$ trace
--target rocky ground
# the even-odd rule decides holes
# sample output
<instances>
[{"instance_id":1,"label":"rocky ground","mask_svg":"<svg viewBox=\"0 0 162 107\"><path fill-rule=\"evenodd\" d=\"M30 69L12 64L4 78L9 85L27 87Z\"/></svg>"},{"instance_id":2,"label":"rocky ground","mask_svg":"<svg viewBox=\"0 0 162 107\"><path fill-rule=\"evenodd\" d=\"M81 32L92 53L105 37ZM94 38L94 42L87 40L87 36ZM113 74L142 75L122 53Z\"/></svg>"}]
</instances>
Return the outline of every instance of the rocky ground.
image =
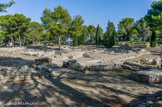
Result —
<instances>
[{"instance_id":1,"label":"rocky ground","mask_svg":"<svg viewBox=\"0 0 162 107\"><path fill-rule=\"evenodd\" d=\"M17 75L21 76L26 74L31 77L25 80L24 77L20 80L16 78L12 81L1 82L0 87L0 102L1 106L13 106L14 104L10 104L14 102L20 104L15 104L20 106L25 105L36 106L82 106L80 107L89 106L93 106L100 107L104 106L119 107L123 106L127 107L140 106L155 106L161 103L161 99L162 84L151 84L133 81L129 76L132 71L123 69L106 71L88 71L82 72L68 68L62 68L63 63L70 60L74 60L78 61L80 66L89 66L93 65L96 66L100 65L117 64L121 64L126 61L141 61L141 59L145 59L146 62L152 61L152 59L159 59L162 50L156 49L133 49L130 47L126 47L111 49L98 49L90 47L79 47L81 48L74 47L64 46L61 54L56 47L40 47L18 48L0 48L0 71L2 75L0 78L4 75L5 81L7 77ZM36 64L34 60L45 57L50 59L50 64L46 65ZM23 104L23 102L25 102L29 104Z\"/></svg>"}]
</instances>

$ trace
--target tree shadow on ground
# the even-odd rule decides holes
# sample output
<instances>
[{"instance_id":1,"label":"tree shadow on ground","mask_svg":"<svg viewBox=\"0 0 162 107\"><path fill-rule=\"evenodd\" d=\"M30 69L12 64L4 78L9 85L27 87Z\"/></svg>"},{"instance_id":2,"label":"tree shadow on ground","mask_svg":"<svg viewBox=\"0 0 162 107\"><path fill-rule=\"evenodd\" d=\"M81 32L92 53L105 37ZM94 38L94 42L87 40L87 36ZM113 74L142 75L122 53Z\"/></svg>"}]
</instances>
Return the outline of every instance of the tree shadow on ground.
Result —
<instances>
[{"instance_id":1,"label":"tree shadow on ground","mask_svg":"<svg viewBox=\"0 0 162 107\"><path fill-rule=\"evenodd\" d=\"M159 91L153 94L150 94L148 93L140 95L140 96L133 100L128 104L122 105L125 107L137 107L137 106L145 103L146 104L150 106L148 107L152 107L154 105L152 104L147 104L147 101L151 101L154 102L158 101L158 96L160 98L162 95L162 91Z\"/></svg>"},{"instance_id":2,"label":"tree shadow on ground","mask_svg":"<svg viewBox=\"0 0 162 107\"><path fill-rule=\"evenodd\" d=\"M79 74L75 74L75 77L70 74L68 74L72 76L69 76L69 79L78 80L76 79L81 80L83 80L89 82L96 82L105 83L109 83L119 85L125 84L133 87L142 86L146 86L150 87L157 88L161 89L162 87L162 86L156 84L152 84L146 83L135 81L130 77L132 76L127 75L129 76L112 76L112 74L110 73L105 74L105 73L103 74L99 72L98 73L86 74L81 73L83 74L81 74L77 73ZM130 84L130 82L132 83L134 84Z\"/></svg>"},{"instance_id":3,"label":"tree shadow on ground","mask_svg":"<svg viewBox=\"0 0 162 107\"><path fill-rule=\"evenodd\" d=\"M39 46L28 46L27 49L31 49L40 50L55 50L59 51L59 48L54 48L43 46L45 47Z\"/></svg>"},{"instance_id":4,"label":"tree shadow on ground","mask_svg":"<svg viewBox=\"0 0 162 107\"><path fill-rule=\"evenodd\" d=\"M32 81L27 82L13 83L2 85L1 83L0 88L0 102L6 102L4 103L15 102L34 102L41 106L50 106L48 107L57 106L68 106L72 105L70 103L68 104L68 99L70 99L70 101L69 102L75 102L73 103L75 106L79 106L92 105L95 103L95 105L105 106L100 102L95 100L73 88L61 82L61 76L65 74L66 73L61 73L60 75L55 78L54 77L50 78L44 78L41 82L33 77L32 76ZM46 99L50 99L51 97L52 101ZM58 69L60 68L56 67L57 70L60 70ZM14 105L10 105L8 106L12 106Z\"/></svg>"},{"instance_id":5,"label":"tree shadow on ground","mask_svg":"<svg viewBox=\"0 0 162 107\"><path fill-rule=\"evenodd\" d=\"M113 95L105 97L99 96L95 96L98 98L95 98L76 88L74 88L67 84L62 81L68 79L72 79L77 80L75 79L87 81L88 84L84 84L84 88L93 87L97 89L101 87L102 89L107 90L108 94L109 92L112 93L121 94L129 96L134 97L134 94L123 91L119 89L115 89L115 87L105 86L104 84L108 83L120 85L123 84L130 84L130 81L126 81L128 80L120 77L112 78L112 76L98 73L99 74L85 74L75 71L74 73L73 70L72 70L59 67L56 65L52 65L53 72L57 72L58 70L59 75L49 78L50 77L46 77L43 79L38 79L34 77L33 76L31 81L18 83L2 84L0 86L0 103L1 101L8 102L14 102L18 101L27 102L34 102L41 106L50 106L48 107L57 106L94 106L99 107L108 106L116 106L115 104L121 105L125 102L121 98L115 95ZM101 85L91 84L88 83L89 82L93 82L102 83ZM132 86L136 87L136 84L132 84ZM105 93L103 93L99 91L99 93L103 95ZM154 85L150 86L154 88Z\"/></svg>"},{"instance_id":6,"label":"tree shadow on ground","mask_svg":"<svg viewBox=\"0 0 162 107\"><path fill-rule=\"evenodd\" d=\"M16 66L20 67L25 65L29 65L28 66L34 63L34 60L29 60L23 59L19 57L0 57L0 66L7 67L18 67Z\"/></svg>"}]
</instances>

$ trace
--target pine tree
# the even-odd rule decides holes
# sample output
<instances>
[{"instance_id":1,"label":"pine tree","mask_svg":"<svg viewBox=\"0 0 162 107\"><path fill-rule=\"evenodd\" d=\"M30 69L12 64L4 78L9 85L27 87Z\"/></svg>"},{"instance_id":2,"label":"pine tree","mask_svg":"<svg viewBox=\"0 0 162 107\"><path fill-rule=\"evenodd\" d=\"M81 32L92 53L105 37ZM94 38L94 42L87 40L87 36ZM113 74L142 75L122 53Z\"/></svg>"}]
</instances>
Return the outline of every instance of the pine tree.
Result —
<instances>
[{"instance_id":1,"label":"pine tree","mask_svg":"<svg viewBox=\"0 0 162 107\"><path fill-rule=\"evenodd\" d=\"M82 34L79 39L79 44L83 44L82 45L86 43L87 40L88 30L87 26L82 26Z\"/></svg>"},{"instance_id":2,"label":"pine tree","mask_svg":"<svg viewBox=\"0 0 162 107\"><path fill-rule=\"evenodd\" d=\"M89 25L88 27L88 31L90 42L95 42L95 37L96 27L95 29L94 25Z\"/></svg>"},{"instance_id":3,"label":"pine tree","mask_svg":"<svg viewBox=\"0 0 162 107\"><path fill-rule=\"evenodd\" d=\"M18 39L19 41L19 45L21 48L22 42L23 39L24 41L24 34L26 31L30 23L31 18L30 20L30 18L26 18L23 14L16 14L12 15L8 15L2 16L0 18L0 22L1 30L5 36L5 39L7 39L7 41L10 41L10 39L14 47L14 45L16 40Z\"/></svg>"},{"instance_id":4,"label":"pine tree","mask_svg":"<svg viewBox=\"0 0 162 107\"><path fill-rule=\"evenodd\" d=\"M78 15L76 16L75 16L71 23L71 25L69 29L69 33L71 37L72 41L73 39L73 44L74 46L78 46L79 44L79 39L82 34L82 24L84 23L84 19L83 21L82 16Z\"/></svg>"},{"instance_id":5,"label":"pine tree","mask_svg":"<svg viewBox=\"0 0 162 107\"><path fill-rule=\"evenodd\" d=\"M78 46L79 44L79 37L78 36L74 36L73 41L73 46Z\"/></svg>"},{"instance_id":6,"label":"pine tree","mask_svg":"<svg viewBox=\"0 0 162 107\"><path fill-rule=\"evenodd\" d=\"M161 32L162 26L162 7L161 9L162 5L162 0L157 0L159 1L153 1L151 5L151 9L149 10L148 11L147 16L146 14L145 18L149 25L152 32L151 40L150 44L152 47L156 47L157 45L158 44L154 42L157 42L157 34L158 32L158 36L162 36L162 30Z\"/></svg>"},{"instance_id":7,"label":"pine tree","mask_svg":"<svg viewBox=\"0 0 162 107\"><path fill-rule=\"evenodd\" d=\"M0 12L7 12L6 9L7 8L13 5L15 2L12 0L12 1L6 4L0 3Z\"/></svg>"},{"instance_id":8,"label":"pine tree","mask_svg":"<svg viewBox=\"0 0 162 107\"><path fill-rule=\"evenodd\" d=\"M116 34L115 27L113 23L113 22L108 21L108 25L106 33L105 32L103 42L104 46L106 46L107 48L111 48L114 44L115 46L116 40Z\"/></svg>"},{"instance_id":9,"label":"pine tree","mask_svg":"<svg viewBox=\"0 0 162 107\"><path fill-rule=\"evenodd\" d=\"M43 26L42 26L37 22L31 22L28 27L25 33L23 34L25 35L24 39L27 41L29 42L27 43L32 42L32 44L35 44L35 41L40 40L43 33L43 28L44 30Z\"/></svg>"},{"instance_id":10,"label":"pine tree","mask_svg":"<svg viewBox=\"0 0 162 107\"><path fill-rule=\"evenodd\" d=\"M61 43L63 39L61 39L65 37L63 36L67 36L68 31L70 24L71 18L69 12L68 14L68 10L64 9L60 4L58 7L54 8L54 12L53 12L49 9L45 9L43 13L43 17L41 17L41 19L43 23L43 24L46 28L47 31L50 31L51 35L56 36L58 39L59 51L61 51Z\"/></svg>"},{"instance_id":11,"label":"pine tree","mask_svg":"<svg viewBox=\"0 0 162 107\"><path fill-rule=\"evenodd\" d=\"M157 36L155 32L152 32L151 40L150 43L151 47L156 47L157 45Z\"/></svg>"},{"instance_id":12,"label":"pine tree","mask_svg":"<svg viewBox=\"0 0 162 107\"><path fill-rule=\"evenodd\" d=\"M120 20L120 23L118 25L119 32L121 35L124 41L130 41L132 29L134 21L134 19L132 18L124 18L124 20L123 18L121 22Z\"/></svg>"},{"instance_id":13,"label":"pine tree","mask_svg":"<svg viewBox=\"0 0 162 107\"><path fill-rule=\"evenodd\" d=\"M151 34L150 28L147 21L146 22L145 18L142 18L134 24L135 30L136 28L138 32L138 36L142 37L144 42L146 41L144 40L147 40Z\"/></svg>"},{"instance_id":14,"label":"pine tree","mask_svg":"<svg viewBox=\"0 0 162 107\"><path fill-rule=\"evenodd\" d=\"M101 35L100 30L101 30L99 24L98 25L96 31L96 44L99 44L100 42L100 35L101 37L100 33Z\"/></svg>"}]
</instances>

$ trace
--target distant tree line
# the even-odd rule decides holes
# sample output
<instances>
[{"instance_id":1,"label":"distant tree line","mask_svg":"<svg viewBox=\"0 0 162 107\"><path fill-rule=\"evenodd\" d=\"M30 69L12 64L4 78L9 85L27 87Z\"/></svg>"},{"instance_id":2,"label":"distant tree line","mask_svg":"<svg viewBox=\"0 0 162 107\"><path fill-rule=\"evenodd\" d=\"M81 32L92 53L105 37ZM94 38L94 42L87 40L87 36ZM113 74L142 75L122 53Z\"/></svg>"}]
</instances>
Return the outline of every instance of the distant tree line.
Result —
<instances>
[{"instance_id":1,"label":"distant tree line","mask_svg":"<svg viewBox=\"0 0 162 107\"><path fill-rule=\"evenodd\" d=\"M141 41L145 42L146 41L150 42L150 44L152 47L156 47L159 40L160 42L162 38L162 0L158 0L160 1L156 1L152 2L150 11L149 9L147 13L147 14L139 20L135 22L133 18L125 18L120 21L118 25L118 31L115 31L115 28L113 22L110 22L109 20L107 30L104 35L104 40L103 42L106 47L112 47L115 43L117 41L130 41L134 40Z\"/></svg>"},{"instance_id":2,"label":"distant tree line","mask_svg":"<svg viewBox=\"0 0 162 107\"><path fill-rule=\"evenodd\" d=\"M125 18L120 21L118 25L118 29L116 32L115 27L115 26L112 21L108 21L108 25L106 30L107 31L103 33L103 29L99 26L99 23L96 28L93 24L88 26L84 25L84 20L82 16L78 15L71 17L67 9L66 9L61 6L55 7L54 10L46 9L43 12L41 19L42 23L41 24L37 22L32 22L30 18L25 17L23 14L5 15L0 16L0 39L5 43L11 43L13 47L14 46L19 43L19 46L22 46L34 44L37 42L44 42L46 41L54 43L58 43L60 51L61 49L61 45L65 41L70 38L73 42L72 41L72 45L76 46L83 45L87 43L94 43L99 45L102 44L106 46L108 48L110 48L115 45L116 42L121 41L130 41L134 40L141 41L146 42L144 41L149 41L152 47L155 47L157 44L157 40L161 40L162 34L162 10L161 6L162 4L162 0L158 1L154 1L151 5L152 8L151 8L145 16L139 20L135 22L133 18ZM6 8L11 6L15 2L11 1L10 3L6 4L1 3L0 6L0 12L6 12Z\"/></svg>"}]
</instances>

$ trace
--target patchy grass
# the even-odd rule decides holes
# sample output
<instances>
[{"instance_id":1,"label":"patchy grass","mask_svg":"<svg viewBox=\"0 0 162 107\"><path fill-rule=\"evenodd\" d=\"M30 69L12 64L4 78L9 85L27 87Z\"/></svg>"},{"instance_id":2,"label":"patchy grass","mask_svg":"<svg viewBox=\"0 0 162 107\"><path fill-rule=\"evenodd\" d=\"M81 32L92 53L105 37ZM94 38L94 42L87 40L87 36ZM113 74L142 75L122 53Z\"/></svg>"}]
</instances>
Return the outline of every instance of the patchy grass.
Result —
<instances>
[{"instance_id":1,"label":"patchy grass","mask_svg":"<svg viewBox=\"0 0 162 107\"><path fill-rule=\"evenodd\" d=\"M96 45L96 48L107 48L103 45Z\"/></svg>"},{"instance_id":2,"label":"patchy grass","mask_svg":"<svg viewBox=\"0 0 162 107\"><path fill-rule=\"evenodd\" d=\"M120 70L116 70L109 72L113 75L111 76L124 76L125 77L130 75L133 71L131 71L122 69Z\"/></svg>"},{"instance_id":3,"label":"patchy grass","mask_svg":"<svg viewBox=\"0 0 162 107\"><path fill-rule=\"evenodd\" d=\"M82 73L87 74L96 74L100 73L104 75L108 75L107 74L114 76L121 76L126 77L130 75L133 71L121 69L115 69L117 70L109 71L85 71Z\"/></svg>"}]
</instances>

